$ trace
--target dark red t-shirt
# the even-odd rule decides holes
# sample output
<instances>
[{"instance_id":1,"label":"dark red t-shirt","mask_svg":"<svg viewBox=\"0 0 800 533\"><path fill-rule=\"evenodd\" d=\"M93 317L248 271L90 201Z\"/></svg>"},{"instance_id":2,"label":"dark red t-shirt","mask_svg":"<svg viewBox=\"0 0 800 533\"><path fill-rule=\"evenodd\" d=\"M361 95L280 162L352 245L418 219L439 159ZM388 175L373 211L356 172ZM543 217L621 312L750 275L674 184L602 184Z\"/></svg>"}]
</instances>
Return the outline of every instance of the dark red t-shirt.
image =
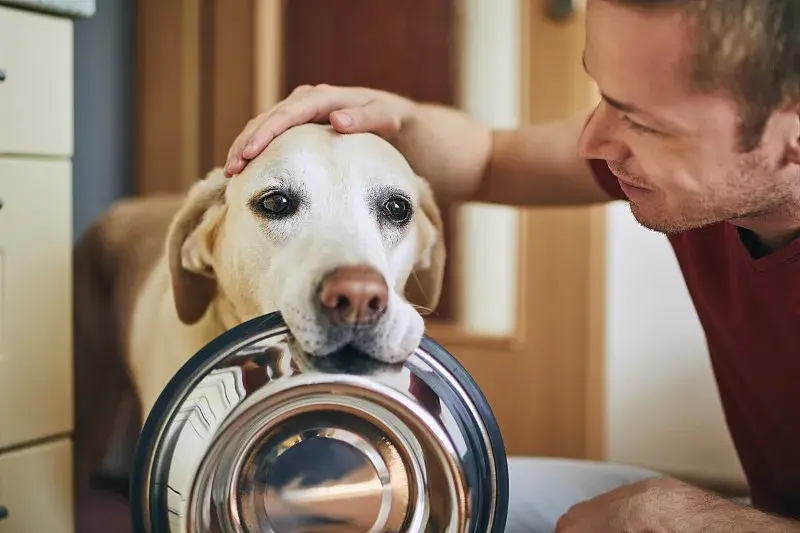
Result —
<instances>
[{"instance_id":1,"label":"dark red t-shirt","mask_svg":"<svg viewBox=\"0 0 800 533\"><path fill-rule=\"evenodd\" d=\"M800 519L800 373L800 238L770 254L763 256L749 252L748 235L729 223L718 223L703 228L682 232L669 237L706 336L713 368L728 426L749 484L753 504L764 511ZM592 160L591 165L598 182L614 198L627 199L604 160Z\"/></svg>"}]
</instances>

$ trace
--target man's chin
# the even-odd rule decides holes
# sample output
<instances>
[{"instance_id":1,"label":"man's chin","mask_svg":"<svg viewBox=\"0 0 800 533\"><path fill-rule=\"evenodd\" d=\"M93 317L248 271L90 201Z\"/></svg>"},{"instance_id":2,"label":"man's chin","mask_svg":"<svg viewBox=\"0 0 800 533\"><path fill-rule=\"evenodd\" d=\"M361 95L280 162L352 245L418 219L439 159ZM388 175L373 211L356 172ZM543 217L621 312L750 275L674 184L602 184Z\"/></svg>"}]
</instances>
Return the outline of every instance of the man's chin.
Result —
<instances>
[{"instance_id":1,"label":"man's chin","mask_svg":"<svg viewBox=\"0 0 800 533\"><path fill-rule=\"evenodd\" d=\"M667 235L678 233L690 229L694 229L701 226L701 224L693 224L663 215L658 216L648 212L631 202L630 206L631 212L635 220L644 228L655 232Z\"/></svg>"}]
</instances>

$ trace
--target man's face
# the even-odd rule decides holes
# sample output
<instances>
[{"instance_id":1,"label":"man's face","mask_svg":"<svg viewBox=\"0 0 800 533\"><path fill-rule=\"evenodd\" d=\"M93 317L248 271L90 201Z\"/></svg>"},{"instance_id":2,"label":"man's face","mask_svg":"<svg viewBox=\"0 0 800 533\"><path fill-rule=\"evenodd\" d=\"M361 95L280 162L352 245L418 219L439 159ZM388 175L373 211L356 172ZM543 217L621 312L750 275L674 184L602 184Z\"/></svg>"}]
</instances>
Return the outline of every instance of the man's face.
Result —
<instances>
[{"instance_id":1,"label":"man's face","mask_svg":"<svg viewBox=\"0 0 800 533\"><path fill-rule=\"evenodd\" d=\"M786 156L791 147L796 148L800 126L796 112L775 113L768 124L759 147L747 153L740 149L738 131L739 111L733 100L724 94L702 94L692 88L690 74L693 35L687 17L678 9L642 10L604 0L589 0L587 8L587 37L584 60L587 70L605 97L587 123L581 141L581 156L588 158L606 159L629 198L633 214L642 225L658 231L673 232L726 220L754 229L759 226L775 229L786 222L788 208L797 205L800 189L800 171L795 156Z\"/></svg>"}]
</instances>

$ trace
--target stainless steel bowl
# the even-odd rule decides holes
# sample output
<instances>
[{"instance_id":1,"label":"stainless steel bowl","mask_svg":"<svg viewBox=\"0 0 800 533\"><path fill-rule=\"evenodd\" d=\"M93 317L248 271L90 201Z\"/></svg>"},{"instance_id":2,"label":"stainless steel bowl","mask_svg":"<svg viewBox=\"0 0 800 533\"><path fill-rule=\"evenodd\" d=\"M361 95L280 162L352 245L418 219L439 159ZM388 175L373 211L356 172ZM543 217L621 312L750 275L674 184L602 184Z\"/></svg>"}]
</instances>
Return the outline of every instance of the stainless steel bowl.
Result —
<instances>
[{"instance_id":1,"label":"stainless steel bowl","mask_svg":"<svg viewBox=\"0 0 800 533\"><path fill-rule=\"evenodd\" d=\"M508 501L508 483L506 457L500 431L486 399L462 365L427 336L406 363L393 365L380 363L355 351L345 350L323 358L309 356L296 345L279 312L245 322L217 338L186 363L166 387L146 420L136 451L131 488L132 523L135 533L376 532L434 532L483 533L504 531Z\"/></svg>"}]
</instances>

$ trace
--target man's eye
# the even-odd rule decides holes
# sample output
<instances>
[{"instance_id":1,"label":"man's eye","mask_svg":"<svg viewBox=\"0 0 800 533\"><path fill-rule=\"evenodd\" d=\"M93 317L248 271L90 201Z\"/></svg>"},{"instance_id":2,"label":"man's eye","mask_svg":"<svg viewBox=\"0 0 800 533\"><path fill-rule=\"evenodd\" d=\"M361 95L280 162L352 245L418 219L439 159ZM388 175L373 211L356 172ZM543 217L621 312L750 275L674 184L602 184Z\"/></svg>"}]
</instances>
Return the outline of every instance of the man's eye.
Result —
<instances>
[{"instance_id":1,"label":"man's eye","mask_svg":"<svg viewBox=\"0 0 800 533\"><path fill-rule=\"evenodd\" d=\"M404 223L408 221L412 212L410 204L406 199L398 197L393 197L386 201L383 206L383 211L386 217L391 221L395 223Z\"/></svg>"},{"instance_id":2,"label":"man's eye","mask_svg":"<svg viewBox=\"0 0 800 533\"><path fill-rule=\"evenodd\" d=\"M295 210L295 206L291 199L285 194L278 192L274 192L266 195L261 198L258 203L258 206L261 211L268 216L273 217L283 217L291 215Z\"/></svg>"},{"instance_id":3,"label":"man's eye","mask_svg":"<svg viewBox=\"0 0 800 533\"><path fill-rule=\"evenodd\" d=\"M638 133L647 133L652 134L659 133L654 130L648 127L633 121L626 115L623 115L621 118L624 124L630 129Z\"/></svg>"}]
</instances>

